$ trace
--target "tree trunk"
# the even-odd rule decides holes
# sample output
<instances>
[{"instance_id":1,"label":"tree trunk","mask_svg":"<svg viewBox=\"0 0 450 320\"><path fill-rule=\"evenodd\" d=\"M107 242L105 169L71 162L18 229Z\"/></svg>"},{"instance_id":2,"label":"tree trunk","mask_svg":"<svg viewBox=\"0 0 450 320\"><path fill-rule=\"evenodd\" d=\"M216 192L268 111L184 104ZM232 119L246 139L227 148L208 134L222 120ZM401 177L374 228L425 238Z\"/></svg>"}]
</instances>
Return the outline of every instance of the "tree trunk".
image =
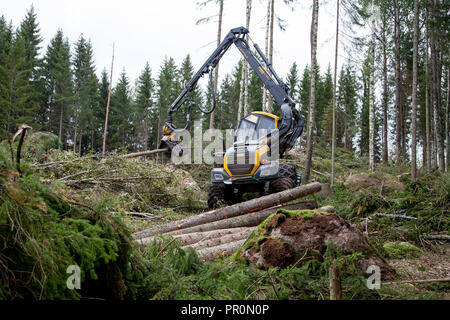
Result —
<instances>
[{"instance_id":1,"label":"tree trunk","mask_svg":"<svg viewBox=\"0 0 450 320\"><path fill-rule=\"evenodd\" d=\"M218 26L217 43L217 47L220 45L221 41L222 18L223 16L223 4L224 0L220 0L219 5L219 17ZM215 68L214 86L213 91L214 89L214 97L217 94L219 70L219 64L218 62ZM210 129L214 129L214 111L213 111L210 116Z\"/></svg>"},{"instance_id":2,"label":"tree trunk","mask_svg":"<svg viewBox=\"0 0 450 320\"><path fill-rule=\"evenodd\" d=\"M240 86L238 105L238 109L237 122L239 122L242 118L243 109L244 99L244 71L245 59L241 59L242 63Z\"/></svg>"},{"instance_id":3,"label":"tree trunk","mask_svg":"<svg viewBox=\"0 0 450 320\"><path fill-rule=\"evenodd\" d=\"M450 148L449 141L450 136L449 127L449 117L450 97L450 67L448 67L447 70L447 87L446 108L446 113L445 126L446 138L445 136L446 144L446 162L445 171L448 172L449 168L449 163L450 163L449 159L450 153L449 146Z\"/></svg>"},{"instance_id":4,"label":"tree trunk","mask_svg":"<svg viewBox=\"0 0 450 320\"><path fill-rule=\"evenodd\" d=\"M342 292L340 274L339 268L336 264L332 264L329 269L330 290L330 300L342 300Z\"/></svg>"},{"instance_id":5,"label":"tree trunk","mask_svg":"<svg viewBox=\"0 0 450 320\"><path fill-rule=\"evenodd\" d=\"M374 100L374 89L375 85L374 80L374 71L375 62L374 64L375 55L374 57L375 41L375 23L374 4L372 0L371 5L371 20L372 36L370 48L370 62L369 85L369 171L374 173L375 169L374 167L375 157L374 125L375 123Z\"/></svg>"},{"instance_id":6,"label":"tree trunk","mask_svg":"<svg viewBox=\"0 0 450 320\"><path fill-rule=\"evenodd\" d=\"M273 43L274 23L274 0L271 0L271 7L270 26L270 32L269 51L269 57L268 57L270 64L274 65L273 64ZM273 111L273 98L271 94L269 94L268 99L268 101L267 112L272 113Z\"/></svg>"},{"instance_id":7,"label":"tree trunk","mask_svg":"<svg viewBox=\"0 0 450 320\"><path fill-rule=\"evenodd\" d=\"M63 119L63 112L64 106L62 103L60 107L60 111L59 128L59 136L58 134L59 141L63 142L62 141L62 135ZM58 145L58 149L62 148L60 147L62 146Z\"/></svg>"},{"instance_id":8,"label":"tree trunk","mask_svg":"<svg viewBox=\"0 0 450 320\"><path fill-rule=\"evenodd\" d=\"M321 184L317 182L316 182L286 190L278 193L272 194L240 203L204 213L199 215L174 222L161 226L135 233L134 236L137 239L151 236L157 234L161 234L177 230L191 227L238 216L251 212L258 211L271 207L302 197L321 191Z\"/></svg>"},{"instance_id":9,"label":"tree trunk","mask_svg":"<svg viewBox=\"0 0 450 320\"><path fill-rule=\"evenodd\" d=\"M402 123L401 98L400 94L401 79L400 51L400 32L399 9L399 5L398 0L393 0L394 8L394 40L395 44L394 48L395 60L395 113L396 135L396 163L402 162L404 160L402 156Z\"/></svg>"},{"instance_id":10,"label":"tree trunk","mask_svg":"<svg viewBox=\"0 0 450 320\"><path fill-rule=\"evenodd\" d=\"M265 53L266 57L268 56L269 44L270 27L271 13L271 4L272 0L267 0L267 15L266 28L265 47ZM266 87L264 85L263 92L263 105L262 110L266 112L267 112L267 95L268 95Z\"/></svg>"},{"instance_id":11,"label":"tree trunk","mask_svg":"<svg viewBox=\"0 0 450 320\"><path fill-rule=\"evenodd\" d=\"M109 111L110 103L111 92L112 80L113 71L114 55L114 41L113 43L112 59L111 63L110 80L108 91L107 101L105 119L104 132L103 136L102 151L102 156L104 156L106 149L106 140L108 124Z\"/></svg>"},{"instance_id":12,"label":"tree trunk","mask_svg":"<svg viewBox=\"0 0 450 320\"><path fill-rule=\"evenodd\" d=\"M244 94L243 92L244 98L243 104L244 108L244 116L248 114L250 109L249 102L249 95L248 91L249 83L249 69L248 64L246 60L245 61L244 59L243 64L244 88ZM250 19L252 2L251 0L247 0L246 15L246 28L249 29L250 27ZM248 39L248 35L246 35L247 41Z\"/></svg>"},{"instance_id":13,"label":"tree trunk","mask_svg":"<svg viewBox=\"0 0 450 320\"><path fill-rule=\"evenodd\" d=\"M386 14L387 13L383 12L383 31L382 35L383 57L383 124L382 147L382 159L384 163L388 163L388 87L387 62L386 43L387 39L386 38Z\"/></svg>"},{"instance_id":14,"label":"tree trunk","mask_svg":"<svg viewBox=\"0 0 450 320\"><path fill-rule=\"evenodd\" d=\"M428 37L428 32L426 32L425 55L425 84L426 86L425 93L426 123L426 149L427 159L426 164L428 173L431 173L431 159L432 155L431 148L430 118L429 95L429 83L428 68L429 64L428 51L429 44ZM427 21L428 19L428 13L427 15Z\"/></svg>"},{"instance_id":15,"label":"tree trunk","mask_svg":"<svg viewBox=\"0 0 450 320\"><path fill-rule=\"evenodd\" d=\"M412 132L411 141L411 175L412 179L416 179L416 162L417 164L416 155L416 126L417 118L416 120L417 106L417 64L418 42L418 29L419 17L418 0L414 0L414 28L413 51L413 72L412 95L412 120L411 128Z\"/></svg>"},{"instance_id":16,"label":"tree trunk","mask_svg":"<svg viewBox=\"0 0 450 320\"><path fill-rule=\"evenodd\" d=\"M337 74L338 54L339 32L339 10L340 4L339 0L337 0L336 9L337 14L336 19L336 27L335 50L335 56L334 73L333 96L332 127L332 143L331 166L331 185L335 184L334 183L335 175L335 159L336 137L336 92Z\"/></svg>"},{"instance_id":17,"label":"tree trunk","mask_svg":"<svg viewBox=\"0 0 450 320\"><path fill-rule=\"evenodd\" d=\"M308 112L307 135L307 140L306 153L307 155L304 176L305 181L309 182L310 172L312 165L313 139L313 128L315 116L315 87L316 59L317 43L318 21L318 17L319 5L318 0L313 0L313 7L311 29L311 76L310 87L309 108Z\"/></svg>"},{"instance_id":18,"label":"tree trunk","mask_svg":"<svg viewBox=\"0 0 450 320\"><path fill-rule=\"evenodd\" d=\"M440 90L441 86L441 75L442 71L440 57L439 35L437 31L436 21L437 19L436 12L440 5L440 0L434 0L432 10L432 20L434 23L432 27L431 38L432 73L432 81L433 85L432 96L432 102L434 116L435 134L436 144L435 142L438 163L439 169L441 172L445 171L444 156L444 149L442 121L441 116L441 94Z\"/></svg>"}]
</instances>

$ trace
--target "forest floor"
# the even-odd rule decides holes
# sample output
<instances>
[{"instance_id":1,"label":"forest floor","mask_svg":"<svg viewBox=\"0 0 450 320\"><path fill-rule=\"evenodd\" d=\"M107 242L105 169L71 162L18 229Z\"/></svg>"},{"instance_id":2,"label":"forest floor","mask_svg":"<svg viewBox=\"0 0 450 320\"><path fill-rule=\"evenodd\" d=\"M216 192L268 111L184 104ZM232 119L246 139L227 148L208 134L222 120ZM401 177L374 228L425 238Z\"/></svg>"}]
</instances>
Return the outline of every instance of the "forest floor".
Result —
<instances>
[{"instance_id":1,"label":"forest floor","mask_svg":"<svg viewBox=\"0 0 450 320\"><path fill-rule=\"evenodd\" d=\"M342 271L343 299L450 299L450 282L413 283L399 283L406 280L450 279L450 247L447 240L427 240L426 235L450 235L450 179L448 174L419 172L419 178L415 181L410 180L407 166L377 164L376 173L368 174L366 160L342 149L337 149L336 182L328 191L306 197L317 201L320 206L331 205L335 207L337 214L366 234L370 242L398 273L395 279L382 285L380 290L368 290L363 277L351 269ZM91 154L80 157L71 152L49 151L43 158L31 153L22 165L26 170L22 178L11 178L13 167L7 158L10 154L7 145L3 143L0 180L7 192L25 187L32 178L36 190L56 193L69 204L87 212L92 211L110 217L124 228L120 236L181 219L207 211L206 197L210 182L210 167L206 165L162 165L146 159L125 159L116 153L104 158ZM121 274L123 287L113 289L115 294L105 296L115 298L158 299L328 299L328 271L324 266L324 261L298 268L259 270L229 259L207 262L200 262L194 250L182 250L176 242L164 238L162 243L153 243L144 248L129 242L124 264L132 263L132 267L127 266ZM318 145L314 150L312 180L329 184L331 164L328 148ZM0 284L0 298L22 297L12 294L18 284L3 280ZM304 167L304 153L299 150L292 150L285 161L295 163L300 173ZM45 205L34 205L31 209L50 207L47 195L38 197ZM105 259L103 251L96 251L106 262L122 260L110 253L110 260ZM7 221L8 211L3 204L0 218ZM388 215L410 216L415 219L404 219ZM96 293L92 284L88 291L90 296ZM91 267L99 274L98 266L95 262ZM119 258L123 253L121 249L115 250Z\"/></svg>"}]
</instances>

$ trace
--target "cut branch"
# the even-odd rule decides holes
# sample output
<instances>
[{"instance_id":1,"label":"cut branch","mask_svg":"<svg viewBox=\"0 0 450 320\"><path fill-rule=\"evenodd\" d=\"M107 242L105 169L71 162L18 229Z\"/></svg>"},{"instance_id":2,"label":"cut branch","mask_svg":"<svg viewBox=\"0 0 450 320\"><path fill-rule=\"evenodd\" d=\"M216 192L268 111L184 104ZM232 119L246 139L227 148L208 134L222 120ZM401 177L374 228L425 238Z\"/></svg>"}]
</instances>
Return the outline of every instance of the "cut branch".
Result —
<instances>
[{"instance_id":1,"label":"cut branch","mask_svg":"<svg viewBox=\"0 0 450 320\"><path fill-rule=\"evenodd\" d=\"M154 149L154 150L132 153L122 156L124 158L133 158L138 157L145 156L153 154L162 153L167 153L171 151L168 149Z\"/></svg>"},{"instance_id":2,"label":"cut branch","mask_svg":"<svg viewBox=\"0 0 450 320\"><path fill-rule=\"evenodd\" d=\"M423 239L428 240L445 240L450 241L450 235L423 235Z\"/></svg>"}]
</instances>

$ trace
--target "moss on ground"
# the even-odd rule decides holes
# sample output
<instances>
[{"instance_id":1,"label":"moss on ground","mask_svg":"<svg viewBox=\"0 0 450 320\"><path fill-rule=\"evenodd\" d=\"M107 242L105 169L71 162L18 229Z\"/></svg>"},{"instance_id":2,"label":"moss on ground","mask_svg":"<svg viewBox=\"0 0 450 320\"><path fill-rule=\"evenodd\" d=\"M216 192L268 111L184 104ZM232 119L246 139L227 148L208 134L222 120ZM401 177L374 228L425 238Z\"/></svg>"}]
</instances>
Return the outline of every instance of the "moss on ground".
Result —
<instances>
[{"instance_id":1,"label":"moss on ground","mask_svg":"<svg viewBox=\"0 0 450 320\"><path fill-rule=\"evenodd\" d=\"M384 249L387 254L390 258L399 259L400 259L404 258L409 259L419 258L422 254L422 250L410 243L406 242L386 242L383 246Z\"/></svg>"}]
</instances>

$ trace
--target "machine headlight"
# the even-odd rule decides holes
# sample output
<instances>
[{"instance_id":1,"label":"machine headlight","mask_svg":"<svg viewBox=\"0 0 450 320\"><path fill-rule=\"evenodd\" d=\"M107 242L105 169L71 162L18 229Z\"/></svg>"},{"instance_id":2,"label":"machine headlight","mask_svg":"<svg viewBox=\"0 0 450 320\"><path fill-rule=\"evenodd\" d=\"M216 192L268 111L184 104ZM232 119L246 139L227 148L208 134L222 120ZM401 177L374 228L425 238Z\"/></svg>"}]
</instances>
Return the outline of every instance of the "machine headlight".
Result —
<instances>
[{"instance_id":1,"label":"machine headlight","mask_svg":"<svg viewBox=\"0 0 450 320\"><path fill-rule=\"evenodd\" d=\"M221 180L223 180L223 176L220 174L214 174L214 180L218 181L217 180L223 181Z\"/></svg>"},{"instance_id":2,"label":"machine headlight","mask_svg":"<svg viewBox=\"0 0 450 320\"><path fill-rule=\"evenodd\" d=\"M278 170L278 162L276 162L274 161L269 164L260 166L260 177L269 176L277 174Z\"/></svg>"}]
</instances>

